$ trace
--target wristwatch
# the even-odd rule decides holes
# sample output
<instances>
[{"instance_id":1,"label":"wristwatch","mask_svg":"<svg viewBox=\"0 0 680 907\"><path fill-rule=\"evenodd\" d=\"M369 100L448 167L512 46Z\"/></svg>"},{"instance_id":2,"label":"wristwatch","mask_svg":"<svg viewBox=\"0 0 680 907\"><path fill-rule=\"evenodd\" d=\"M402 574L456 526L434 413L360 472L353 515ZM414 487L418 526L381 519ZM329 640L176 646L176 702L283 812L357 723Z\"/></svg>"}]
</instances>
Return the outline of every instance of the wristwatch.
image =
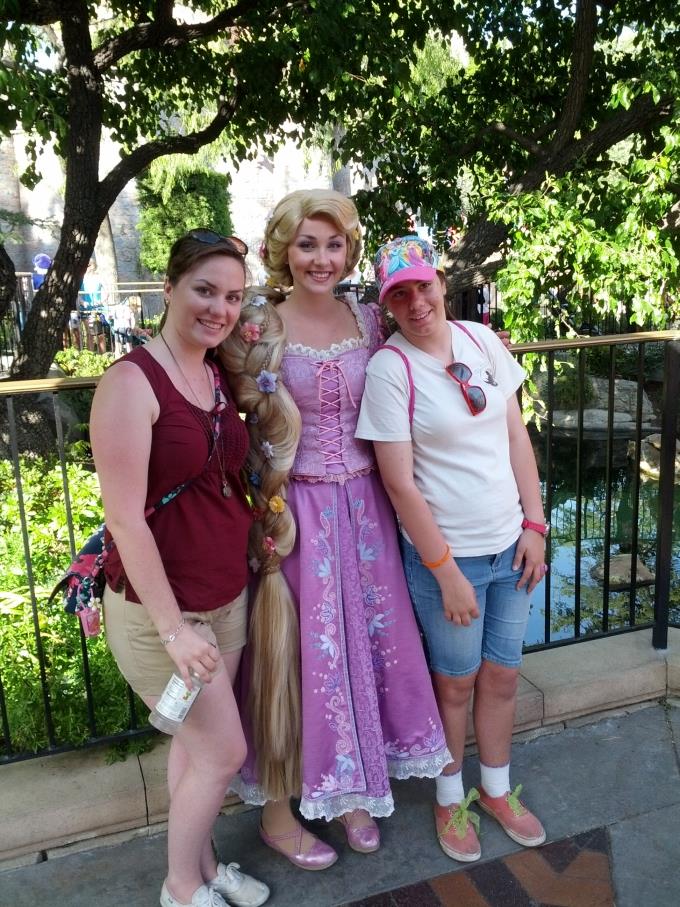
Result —
<instances>
[{"instance_id":1,"label":"wristwatch","mask_svg":"<svg viewBox=\"0 0 680 907\"><path fill-rule=\"evenodd\" d=\"M524 518L521 525L521 529L530 529L544 536L547 536L550 530L550 523L538 523Z\"/></svg>"}]
</instances>

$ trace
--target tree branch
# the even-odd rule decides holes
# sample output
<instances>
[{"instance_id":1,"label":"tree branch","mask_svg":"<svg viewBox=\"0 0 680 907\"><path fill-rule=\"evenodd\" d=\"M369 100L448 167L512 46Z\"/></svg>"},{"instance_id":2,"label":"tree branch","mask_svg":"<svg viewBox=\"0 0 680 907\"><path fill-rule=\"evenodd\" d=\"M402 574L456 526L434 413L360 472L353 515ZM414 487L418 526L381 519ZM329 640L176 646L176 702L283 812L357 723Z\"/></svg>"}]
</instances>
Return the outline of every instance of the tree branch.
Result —
<instances>
[{"instance_id":1,"label":"tree branch","mask_svg":"<svg viewBox=\"0 0 680 907\"><path fill-rule=\"evenodd\" d=\"M506 137L519 146L524 148L540 158L545 158L546 152L544 148L533 139L522 134L506 124L499 122L493 122L482 129L473 139L468 142L459 150L458 154L461 158L467 156L477 148L481 139L486 136L495 133Z\"/></svg>"},{"instance_id":2,"label":"tree branch","mask_svg":"<svg viewBox=\"0 0 680 907\"><path fill-rule=\"evenodd\" d=\"M674 106L674 98L668 94L655 103L651 94L647 93L637 97L626 110L619 111L616 115L600 124L588 134L553 152L542 166L536 166L527 171L512 187L511 191L516 194L536 188L542 182L546 171L561 177L579 160L585 162L593 160L622 140L651 126L656 126L671 117Z\"/></svg>"},{"instance_id":3,"label":"tree branch","mask_svg":"<svg viewBox=\"0 0 680 907\"><path fill-rule=\"evenodd\" d=\"M155 10L160 17L154 21L140 23L103 43L95 52L95 64L101 72L109 68L122 58L132 52L151 47L161 50L174 50L200 38L211 37L221 32L234 27L240 17L258 7L258 0L242 0L234 6L205 22L180 25L172 15L172 4L161 1L156 6Z\"/></svg>"},{"instance_id":4,"label":"tree branch","mask_svg":"<svg viewBox=\"0 0 680 907\"><path fill-rule=\"evenodd\" d=\"M174 0L157 0L154 9L153 18L156 23L171 23L173 19L172 15L174 7Z\"/></svg>"},{"instance_id":5,"label":"tree branch","mask_svg":"<svg viewBox=\"0 0 680 907\"><path fill-rule=\"evenodd\" d=\"M584 104L588 89L589 79L592 64L597 26L597 13L595 0L578 0L577 4L570 67L570 81L565 98L563 108L552 145L552 150L559 150L570 142L581 120Z\"/></svg>"},{"instance_id":6,"label":"tree branch","mask_svg":"<svg viewBox=\"0 0 680 907\"><path fill-rule=\"evenodd\" d=\"M238 91L231 98L221 103L213 120L203 129L186 135L170 136L141 145L129 154L123 156L119 164L114 167L100 183L99 204L104 212L108 210L129 180L137 176L159 157L170 154L192 154L216 139L230 122L238 103Z\"/></svg>"},{"instance_id":7,"label":"tree branch","mask_svg":"<svg viewBox=\"0 0 680 907\"><path fill-rule=\"evenodd\" d=\"M519 194L537 189L543 182L547 172L560 177L568 172L578 161L592 162L619 141L652 126L657 126L671 117L673 110L673 97L666 96L655 103L650 93L638 96L627 110L620 111L581 139L573 141L533 166L509 186L509 192ZM491 278L504 262L502 247L508 236L508 228L503 224L494 223L487 218L482 218L471 226L461 239L447 271L447 275L454 289L458 290L477 285Z\"/></svg>"},{"instance_id":8,"label":"tree branch","mask_svg":"<svg viewBox=\"0 0 680 907\"><path fill-rule=\"evenodd\" d=\"M664 217L662 221L662 227L671 231L676 232L680 229L680 200L673 204Z\"/></svg>"}]
</instances>

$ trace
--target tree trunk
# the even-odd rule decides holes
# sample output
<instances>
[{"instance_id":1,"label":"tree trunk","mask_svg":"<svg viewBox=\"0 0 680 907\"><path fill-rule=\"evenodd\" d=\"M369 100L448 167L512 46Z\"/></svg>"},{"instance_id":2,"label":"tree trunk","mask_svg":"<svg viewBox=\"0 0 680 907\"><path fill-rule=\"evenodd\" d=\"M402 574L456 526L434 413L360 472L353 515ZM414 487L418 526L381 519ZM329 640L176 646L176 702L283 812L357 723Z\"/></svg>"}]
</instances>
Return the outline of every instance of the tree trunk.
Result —
<instances>
[{"instance_id":1,"label":"tree trunk","mask_svg":"<svg viewBox=\"0 0 680 907\"><path fill-rule=\"evenodd\" d=\"M484 219L473 224L457 245L454 253L445 263L448 289L453 292L459 292L482 284L490 280L498 269L503 265L504 259L503 246L509 234L506 226Z\"/></svg>"},{"instance_id":2,"label":"tree trunk","mask_svg":"<svg viewBox=\"0 0 680 907\"><path fill-rule=\"evenodd\" d=\"M94 248L100 225L109 209L102 204L99 180L99 162L102 127L102 95L101 75L94 66L87 3L73 3L73 13L62 20L62 37L69 74L68 108L69 113L65 176L64 215L59 244L46 279L35 296L10 373L16 380L45 377L57 351L72 308L76 308L77 294Z\"/></svg>"},{"instance_id":3,"label":"tree trunk","mask_svg":"<svg viewBox=\"0 0 680 907\"><path fill-rule=\"evenodd\" d=\"M341 143L346 131L343 127L336 123L333 127L333 139L330 157L331 157L332 179L332 188L348 197L352 195L351 184L351 173L349 165L342 165L338 152Z\"/></svg>"},{"instance_id":4,"label":"tree trunk","mask_svg":"<svg viewBox=\"0 0 680 907\"><path fill-rule=\"evenodd\" d=\"M0 242L0 318L4 317L7 313L11 311L12 303L16 294L17 283L16 274L13 262L7 253L3 245Z\"/></svg>"}]
</instances>

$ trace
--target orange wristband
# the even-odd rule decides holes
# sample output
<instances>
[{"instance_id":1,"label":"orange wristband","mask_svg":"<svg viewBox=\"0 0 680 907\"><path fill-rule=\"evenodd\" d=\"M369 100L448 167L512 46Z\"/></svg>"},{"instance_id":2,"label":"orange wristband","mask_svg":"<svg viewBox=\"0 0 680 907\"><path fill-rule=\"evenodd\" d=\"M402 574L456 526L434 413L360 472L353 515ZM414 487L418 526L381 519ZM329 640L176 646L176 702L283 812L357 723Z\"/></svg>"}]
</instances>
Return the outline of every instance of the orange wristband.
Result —
<instances>
[{"instance_id":1,"label":"orange wristband","mask_svg":"<svg viewBox=\"0 0 680 907\"><path fill-rule=\"evenodd\" d=\"M436 561L432 562L421 561L424 566L430 569L435 569L441 566L446 562L450 555L450 548L447 543L446 549L444 553L441 558Z\"/></svg>"}]
</instances>

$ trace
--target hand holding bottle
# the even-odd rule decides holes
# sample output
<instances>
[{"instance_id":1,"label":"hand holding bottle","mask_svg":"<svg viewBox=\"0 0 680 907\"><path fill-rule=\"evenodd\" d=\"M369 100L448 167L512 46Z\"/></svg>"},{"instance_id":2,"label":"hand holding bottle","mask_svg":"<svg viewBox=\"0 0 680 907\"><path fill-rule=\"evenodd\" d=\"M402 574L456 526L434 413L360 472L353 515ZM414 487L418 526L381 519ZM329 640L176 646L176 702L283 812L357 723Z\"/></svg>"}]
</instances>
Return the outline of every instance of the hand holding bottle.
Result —
<instances>
[{"instance_id":1,"label":"hand holding bottle","mask_svg":"<svg viewBox=\"0 0 680 907\"><path fill-rule=\"evenodd\" d=\"M214 673L218 670L221 661L219 652L215 645L207 640L189 623L182 619L177 630L167 639L161 639L177 668L177 673L186 686L191 689L193 685L193 680L197 679L201 684L210 682Z\"/></svg>"}]
</instances>

